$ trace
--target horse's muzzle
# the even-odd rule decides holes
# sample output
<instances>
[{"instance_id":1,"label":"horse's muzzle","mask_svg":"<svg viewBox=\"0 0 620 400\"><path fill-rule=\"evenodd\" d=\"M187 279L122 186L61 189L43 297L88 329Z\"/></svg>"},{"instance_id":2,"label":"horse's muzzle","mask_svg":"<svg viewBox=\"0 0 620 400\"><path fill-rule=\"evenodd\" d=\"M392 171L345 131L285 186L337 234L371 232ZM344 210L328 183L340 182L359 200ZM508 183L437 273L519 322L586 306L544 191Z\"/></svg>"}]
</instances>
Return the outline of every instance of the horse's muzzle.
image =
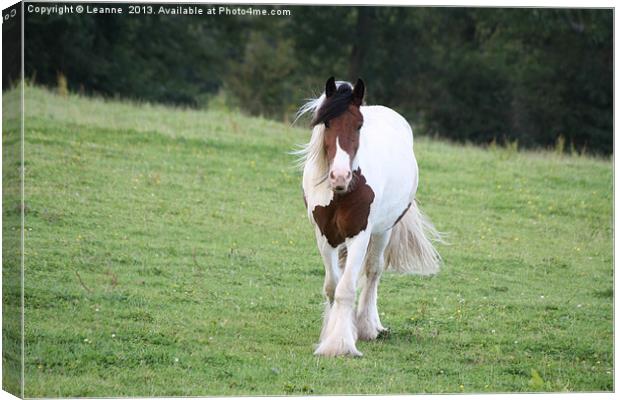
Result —
<instances>
[{"instance_id":1,"label":"horse's muzzle","mask_svg":"<svg viewBox=\"0 0 620 400\"><path fill-rule=\"evenodd\" d=\"M330 186L332 190L333 191L338 194L342 194L347 192L351 181L350 173L348 176L344 177L345 176L338 177L334 179L330 179Z\"/></svg>"}]
</instances>

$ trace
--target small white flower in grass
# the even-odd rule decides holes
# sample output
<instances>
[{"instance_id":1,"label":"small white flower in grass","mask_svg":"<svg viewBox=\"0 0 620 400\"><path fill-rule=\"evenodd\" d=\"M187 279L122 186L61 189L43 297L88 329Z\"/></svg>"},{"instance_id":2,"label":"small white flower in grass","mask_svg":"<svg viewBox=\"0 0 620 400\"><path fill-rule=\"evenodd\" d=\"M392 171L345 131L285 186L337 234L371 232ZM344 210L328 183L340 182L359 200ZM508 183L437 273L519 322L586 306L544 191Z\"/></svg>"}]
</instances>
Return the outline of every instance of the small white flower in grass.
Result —
<instances>
[{"instance_id":1,"label":"small white flower in grass","mask_svg":"<svg viewBox=\"0 0 620 400\"><path fill-rule=\"evenodd\" d=\"M546 297L543 295L541 295L540 298L543 299Z\"/></svg>"},{"instance_id":2,"label":"small white flower in grass","mask_svg":"<svg viewBox=\"0 0 620 400\"><path fill-rule=\"evenodd\" d=\"M179 362L179 358L174 358L174 362L177 363Z\"/></svg>"},{"instance_id":3,"label":"small white flower in grass","mask_svg":"<svg viewBox=\"0 0 620 400\"><path fill-rule=\"evenodd\" d=\"M111 337L114 338L117 336L113 333L112 335L111 333Z\"/></svg>"},{"instance_id":4,"label":"small white flower in grass","mask_svg":"<svg viewBox=\"0 0 620 400\"><path fill-rule=\"evenodd\" d=\"M581 308L582 306L582 304L577 304L577 308Z\"/></svg>"},{"instance_id":5,"label":"small white flower in grass","mask_svg":"<svg viewBox=\"0 0 620 400\"><path fill-rule=\"evenodd\" d=\"M493 329L492 328L491 333L495 334L497 332L495 331L497 330Z\"/></svg>"}]
</instances>

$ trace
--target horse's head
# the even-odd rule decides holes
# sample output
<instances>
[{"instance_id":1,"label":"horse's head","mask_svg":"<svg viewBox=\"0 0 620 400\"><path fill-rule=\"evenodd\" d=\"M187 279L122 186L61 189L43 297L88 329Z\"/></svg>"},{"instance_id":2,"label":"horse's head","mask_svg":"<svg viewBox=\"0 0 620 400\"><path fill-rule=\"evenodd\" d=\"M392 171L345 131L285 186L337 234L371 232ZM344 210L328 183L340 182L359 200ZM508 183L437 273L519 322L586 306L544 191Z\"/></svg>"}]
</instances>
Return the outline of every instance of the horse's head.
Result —
<instances>
[{"instance_id":1,"label":"horse's head","mask_svg":"<svg viewBox=\"0 0 620 400\"><path fill-rule=\"evenodd\" d=\"M337 88L335 80L332 76L327 80L325 90L325 98L315 115L311 125L325 124L324 135L324 149L329 164L328 179L331 189L337 193L344 193L348 191L352 176L352 165L358 151L360 140L360 133L363 123L363 117L360 111L365 89L363 81L359 78L354 87L347 83L341 83Z\"/></svg>"}]
</instances>

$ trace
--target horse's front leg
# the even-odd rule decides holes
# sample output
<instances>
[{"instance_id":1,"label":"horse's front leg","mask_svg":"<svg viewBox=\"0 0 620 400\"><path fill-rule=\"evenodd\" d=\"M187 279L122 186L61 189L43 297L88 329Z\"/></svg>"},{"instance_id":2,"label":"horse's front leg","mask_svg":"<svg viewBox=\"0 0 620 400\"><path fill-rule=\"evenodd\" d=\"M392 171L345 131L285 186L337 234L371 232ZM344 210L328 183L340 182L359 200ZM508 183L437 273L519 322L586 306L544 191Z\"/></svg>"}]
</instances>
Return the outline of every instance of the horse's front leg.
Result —
<instances>
[{"instance_id":1,"label":"horse's front leg","mask_svg":"<svg viewBox=\"0 0 620 400\"><path fill-rule=\"evenodd\" d=\"M337 248L332 247L317 228L316 233L317 245L323 260L325 271L325 276L323 289L326 300L325 304L324 319L320 337L322 341L327 334L327 327L330 313L334 299L335 290L340 278L341 273L338 263L338 253Z\"/></svg>"},{"instance_id":2,"label":"horse's front leg","mask_svg":"<svg viewBox=\"0 0 620 400\"><path fill-rule=\"evenodd\" d=\"M334 295L334 302L324 329L325 336L314 353L318 355L331 356L346 355L361 356L355 345L357 334L355 323L355 309L356 283L363 265L370 237L368 230L367 230L346 241L347 251L347 258L343 275L336 287Z\"/></svg>"}]
</instances>

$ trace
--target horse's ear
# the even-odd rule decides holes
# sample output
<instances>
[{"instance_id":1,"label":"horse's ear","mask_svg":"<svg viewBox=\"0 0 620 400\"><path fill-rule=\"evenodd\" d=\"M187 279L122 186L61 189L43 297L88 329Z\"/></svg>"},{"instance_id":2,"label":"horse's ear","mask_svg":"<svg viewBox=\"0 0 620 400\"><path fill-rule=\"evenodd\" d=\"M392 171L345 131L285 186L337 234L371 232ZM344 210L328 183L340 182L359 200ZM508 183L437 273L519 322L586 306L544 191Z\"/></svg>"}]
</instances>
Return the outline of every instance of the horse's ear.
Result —
<instances>
[{"instance_id":1,"label":"horse's ear","mask_svg":"<svg viewBox=\"0 0 620 400\"><path fill-rule=\"evenodd\" d=\"M365 87L364 83L362 79L358 78L353 90L352 102L357 106L361 106L364 97Z\"/></svg>"},{"instance_id":2,"label":"horse's ear","mask_svg":"<svg viewBox=\"0 0 620 400\"><path fill-rule=\"evenodd\" d=\"M325 95L327 98L332 96L336 91L337 90L335 82L335 78L332 76L326 81L325 90Z\"/></svg>"}]
</instances>

